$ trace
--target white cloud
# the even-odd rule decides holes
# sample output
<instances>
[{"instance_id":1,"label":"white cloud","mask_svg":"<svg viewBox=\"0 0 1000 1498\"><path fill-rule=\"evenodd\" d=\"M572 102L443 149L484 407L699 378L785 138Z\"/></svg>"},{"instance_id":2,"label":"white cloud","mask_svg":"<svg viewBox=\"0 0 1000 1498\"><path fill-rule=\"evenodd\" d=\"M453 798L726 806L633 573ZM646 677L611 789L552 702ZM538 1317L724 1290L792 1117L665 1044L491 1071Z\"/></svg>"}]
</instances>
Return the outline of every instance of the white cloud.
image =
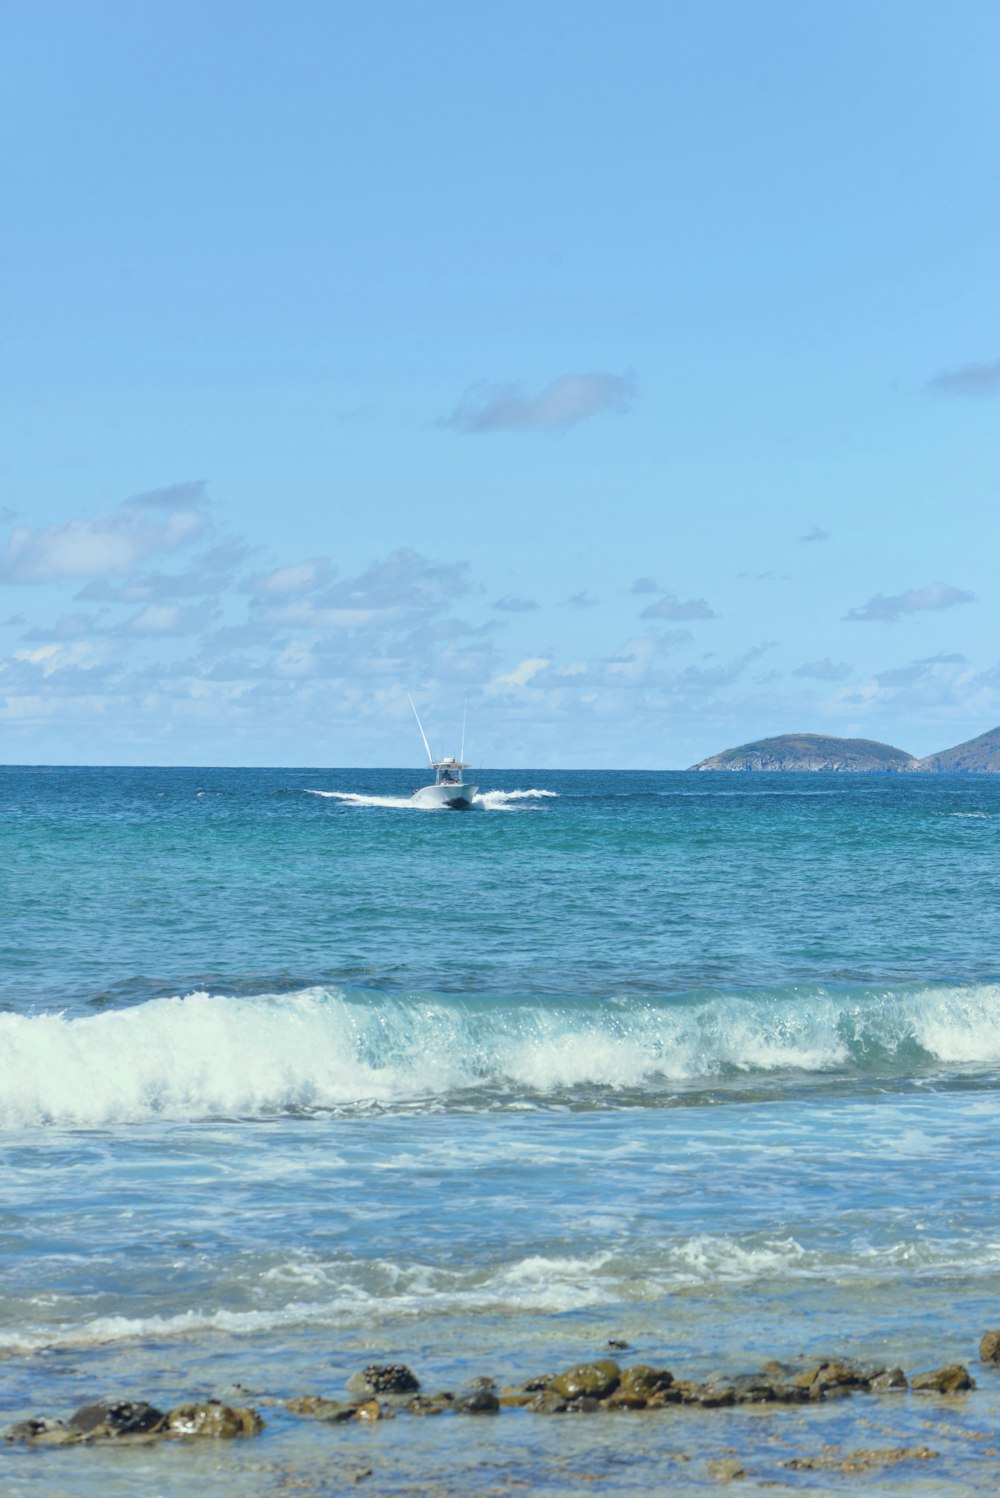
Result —
<instances>
[{"instance_id":1,"label":"white cloud","mask_svg":"<svg viewBox=\"0 0 1000 1498\"><path fill-rule=\"evenodd\" d=\"M805 663L794 669L791 674L795 677L829 681L841 681L851 674L852 668L848 663L836 662L829 658Z\"/></svg>"},{"instance_id":2,"label":"white cloud","mask_svg":"<svg viewBox=\"0 0 1000 1498\"><path fill-rule=\"evenodd\" d=\"M494 601L493 608L502 612L515 613L529 612L538 610L539 605L535 600L517 595L507 595Z\"/></svg>"},{"instance_id":3,"label":"white cloud","mask_svg":"<svg viewBox=\"0 0 1000 1498\"><path fill-rule=\"evenodd\" d=\"M260 609L256 617L271 625L322 630L342 630L367 629L381 622L387 622L395 612L390 608L346 608L324 607L309 599L304 599L296 602L279 604Z\"/></svg>"},{"instance_id":4,"label":"white cloud","mask_svg":"<svg viewBox=\"0 0 1000 1498\"><path fill-rule=\"evenodd\" d=\"M675 672L664 669L662 663L680 647L691 643L692 637L688 630L648 631L645 635L627 642L623 648L614 655L605 659L604 666L607 677L618 685L624 684L637 685L655 684L660 685L675 679Z\"/></svg>"},{"instance_id":5,"label":"white cloud","mask_svg":"<svg viewBox=\"0 0 1000 1498\"><path fill-rule=\"evenodd\" d=\"M928 390L935 395L980 398L988 398L1000 395L1000 360L983 362L972 362L940 373L928 382Z\"/></svg>"},{"instance_id":6,"label":"white cloud","mask_svg":"<svg viewBox=\"0 0 1000 1498\"><path fill-rule=\"evenodd\" d=\"M640 618L644 619L691 620L707 620L719 618L718 614L712 609L704 598L682 600L674 594L666 594L655 603L649 605L641 611Z\"/></svg>"},{"instance_id":7,"label":"white cloud","mask_svg":"<svg viewBox=\"0 0 1000 1498\"><path fill-rule=\"evenodd\" d=\"M105 578L91 580L75 596L77 600L133 604L219 594L233 586L235 572L248 558L251 550L237 539L230 537L191 557L185 571L173 572L139 570L123 581L115 581Z\"/></svg>"},{"instance_id":8,"label":"white cloud","mask_svg":"<svg viewBox=\"0 0 1000 1498\"><path fill-rule=\"evenodd\" d=\"M171 552L195 540L209 524L202 508L201 486L182 485L124 502L109 514L100 513L90 518L76 518L35 529L17 525L0 554L0 583L35 584L64 580L129 575L144 558L157 553Z\"/></svg>"},{"instance_id":9,"label":"white cloud","mask_svg":"<svg viewBox=\"0 0 1000 1498\"><path fill-rule=\"evenodd\" d=\"M200 634L209 624L214 611L210 603L183 608L176 604L154 603L146 606L119 628L121 633L143 636L173 636Z\"/></svg>"},{"instance_id":10,"label":"white cloud","mask_svg":"<svg viewBox=\"0 0 1000 1498\"><path fill-rule=\"evenodd\" d=\"M469 388L451 415L436 424L463 434L479 434L498 431L564 431L596 415L607 412L623 414L631 408L636 392L634 375L620 376L604 372L566 374L553 381L536 396L526 396L518 385L481 383Z\"/></svg>"},{"instance_id":11,"label":"white cloud","mask_svg":"<svg viewBox=\"0 0 1000 1498\"><path fill-rule=\"evenodd\" d=\"M546 657L526 657L514 669L509 672L497 675L487 690L504 687L520 688L525 686L540 672L552 664L551 659Z\"/></svg>"},{"instance_id":12,"label":"white cloud","mask_svg":"<svg viewBox=\"0 0 1000 1498\"><path fill-rule=\"evenodd\" d=\"M181 512L202 508L207 506L206 483L202 480L180 482L153 490L142 492L123 502L123 507Z\"/></svg>"},{"instance_id":13,"label":"white cloud","mask_svg":"<svg viewBox=\"0 0 1000 1498\"><path fill-rule=\"evenodd\" d=\"M21 638L30 641L52 640L56 641L88 637L97 633L100 628L100 616L82 613L60 615L53 625L47 628L35 627L28 630Z\"/></svg>"},{"instance_id":14,"label":"white cloud","mask_svg":"<svg viewBox=\"0 0 1000 1498\"><path fill-rule=\"evenodd\" d=\"M48 679L57 673L71 669L90 670L106 663L109 657L108 646L91 641L75 641L64 644L51 643L13 652L11 659L15 662L37 668L43 678Z\"/></svg>"},{"instance_id":15,"label":"white cloud","mask_svg":"<svg viewBox=\"0 0 1000 1498\"><path fill-rule=\"evenodd\" d=\"M331 574L331 567L328 557L316 557L303 562L278 568L270 572L249 578L244 585L245 590L257 596L270 597L293 595L312 591L328 582Z\"/></svg>"},{"instance_id":16,"label":"white cloud","mask_svg":"<svg viewBox=\"0 0 1000 1498\"><path fill-rule=\"evenodd\" d=\"M873 597L864 605L850 609L843 619L852 622L896 622L904 615L922 611L947 609L963 603L975 601L975 594L937 581L920 588L908 590L896 595L888 596L880 594Z\"/></svg>"}]
</instances>

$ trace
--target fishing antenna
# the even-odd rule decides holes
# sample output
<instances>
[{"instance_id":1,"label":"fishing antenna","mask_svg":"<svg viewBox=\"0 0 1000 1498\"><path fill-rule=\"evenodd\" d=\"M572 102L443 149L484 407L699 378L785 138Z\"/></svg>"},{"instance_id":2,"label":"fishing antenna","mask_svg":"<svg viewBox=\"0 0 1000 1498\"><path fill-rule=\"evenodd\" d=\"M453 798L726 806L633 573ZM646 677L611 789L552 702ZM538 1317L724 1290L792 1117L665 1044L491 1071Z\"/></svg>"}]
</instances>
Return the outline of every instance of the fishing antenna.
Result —
<instances>
[{"instance_id":1,"label":"fishing antenna","mask_svg":"<svg viewBox=\"0 0 1000 1498\"><path fill-rule=\"evenodd\" d=\"M466 730L467 708L467 695L465 696L463 710L463 718L461 744L459 760L464 763L464 759Z\"/></svg>"},{"instance_id":2,"label":"fishing antenna","mask_svg":"<svg viewBox=\"0 0 1000 1498\"><path fill-rule=\"evenodd\" d=\"M406 694L411 707L415 716L424 746L427 753L429 765L433 766L434 762L433 756L417 710L411 696L407 690Z\"/></svg>"}]
</instances>

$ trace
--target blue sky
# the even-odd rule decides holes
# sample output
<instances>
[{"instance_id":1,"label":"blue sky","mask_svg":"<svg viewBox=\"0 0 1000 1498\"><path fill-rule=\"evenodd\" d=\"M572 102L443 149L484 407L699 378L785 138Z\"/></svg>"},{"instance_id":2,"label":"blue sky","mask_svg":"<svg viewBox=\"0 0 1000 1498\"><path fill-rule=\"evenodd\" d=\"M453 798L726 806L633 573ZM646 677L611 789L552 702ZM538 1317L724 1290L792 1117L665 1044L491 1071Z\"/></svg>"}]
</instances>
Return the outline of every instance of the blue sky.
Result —
<instances>
[{"instance_id":1,"label":"blue sky","mask_svg":"<svg viewBox=\"0 0 1000 1498\"><path fill-rule=\"evenodd\" d=\"M410 688L442 742L469 701L470 750L489 765L679 768L729 745L787 730L862 735L930 753L1000 723L1000 623L994 586L1000 470L1000 10L988 3L800 3L463 5L8 0L0 15L3 337L0 353L0 758L9 762L406 765L421 757L404 690Z\"/></svg>"}]
</instances>

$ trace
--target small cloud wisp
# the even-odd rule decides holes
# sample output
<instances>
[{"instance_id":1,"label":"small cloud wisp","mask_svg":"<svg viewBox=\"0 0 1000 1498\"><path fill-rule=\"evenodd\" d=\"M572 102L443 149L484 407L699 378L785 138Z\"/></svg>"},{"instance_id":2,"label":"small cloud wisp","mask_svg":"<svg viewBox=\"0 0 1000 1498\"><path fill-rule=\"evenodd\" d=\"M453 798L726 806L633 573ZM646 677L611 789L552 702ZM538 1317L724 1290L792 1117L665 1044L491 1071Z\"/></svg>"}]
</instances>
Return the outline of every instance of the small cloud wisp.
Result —
<instances>
[{"instance_id":1,"label":"small cloud wisp","mask_svg":"<svg viewBox=\"0 0 1000 1498\"><path fill-rule=\"evenodd\" d=\"M467 435L507 431L563 432L601 413L625 414L631 408L636 392L634 375L620 376L604 372L566 374L553 381L536 396L526 396L518 385L480 383L467 390L453 412L436 423L439 427Z\"/></svg>"},{"instance_id":2,"label":"small cloud wisp","mask_svg":"<svg viewBox=\"0 0 1000 1498\"><path fill-rule=\"evenodd\" d=\"M975 596L972 592L935 581L921 588L908 590L896 595L888 596L880 594L874 596L863 605L851 609L842 617L849 622L896 622L905 615L930 610L940 610L975 601Z\"/></svg>"}]
</instances>

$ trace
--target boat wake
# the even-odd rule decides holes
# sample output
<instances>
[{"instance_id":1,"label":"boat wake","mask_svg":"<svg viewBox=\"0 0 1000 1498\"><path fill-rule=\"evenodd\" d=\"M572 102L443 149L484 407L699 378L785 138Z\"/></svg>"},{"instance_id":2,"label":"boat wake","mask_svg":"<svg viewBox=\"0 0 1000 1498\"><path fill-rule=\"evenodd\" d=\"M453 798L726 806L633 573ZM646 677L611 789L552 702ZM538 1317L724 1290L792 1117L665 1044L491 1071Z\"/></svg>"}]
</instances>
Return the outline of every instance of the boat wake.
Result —
<instances>
[{"instance_id":1,"label":"boat wake","mask_svg":"<svg viewBox=\"0 0 1000 1498\"><path fill-rule=\"evenodd\" d=\"M316 789L307 789L305 793L323 798L336 800L346 805L361 807L371 807L420 811L443 811L451 808L421 803L408 796L398 797ZM484 791L477 794L469 809L498 811L509 810L529 810L531 802L557 797L557 793L549 790L529 788L510 791Z\"/></svg>"}]
</instances>

